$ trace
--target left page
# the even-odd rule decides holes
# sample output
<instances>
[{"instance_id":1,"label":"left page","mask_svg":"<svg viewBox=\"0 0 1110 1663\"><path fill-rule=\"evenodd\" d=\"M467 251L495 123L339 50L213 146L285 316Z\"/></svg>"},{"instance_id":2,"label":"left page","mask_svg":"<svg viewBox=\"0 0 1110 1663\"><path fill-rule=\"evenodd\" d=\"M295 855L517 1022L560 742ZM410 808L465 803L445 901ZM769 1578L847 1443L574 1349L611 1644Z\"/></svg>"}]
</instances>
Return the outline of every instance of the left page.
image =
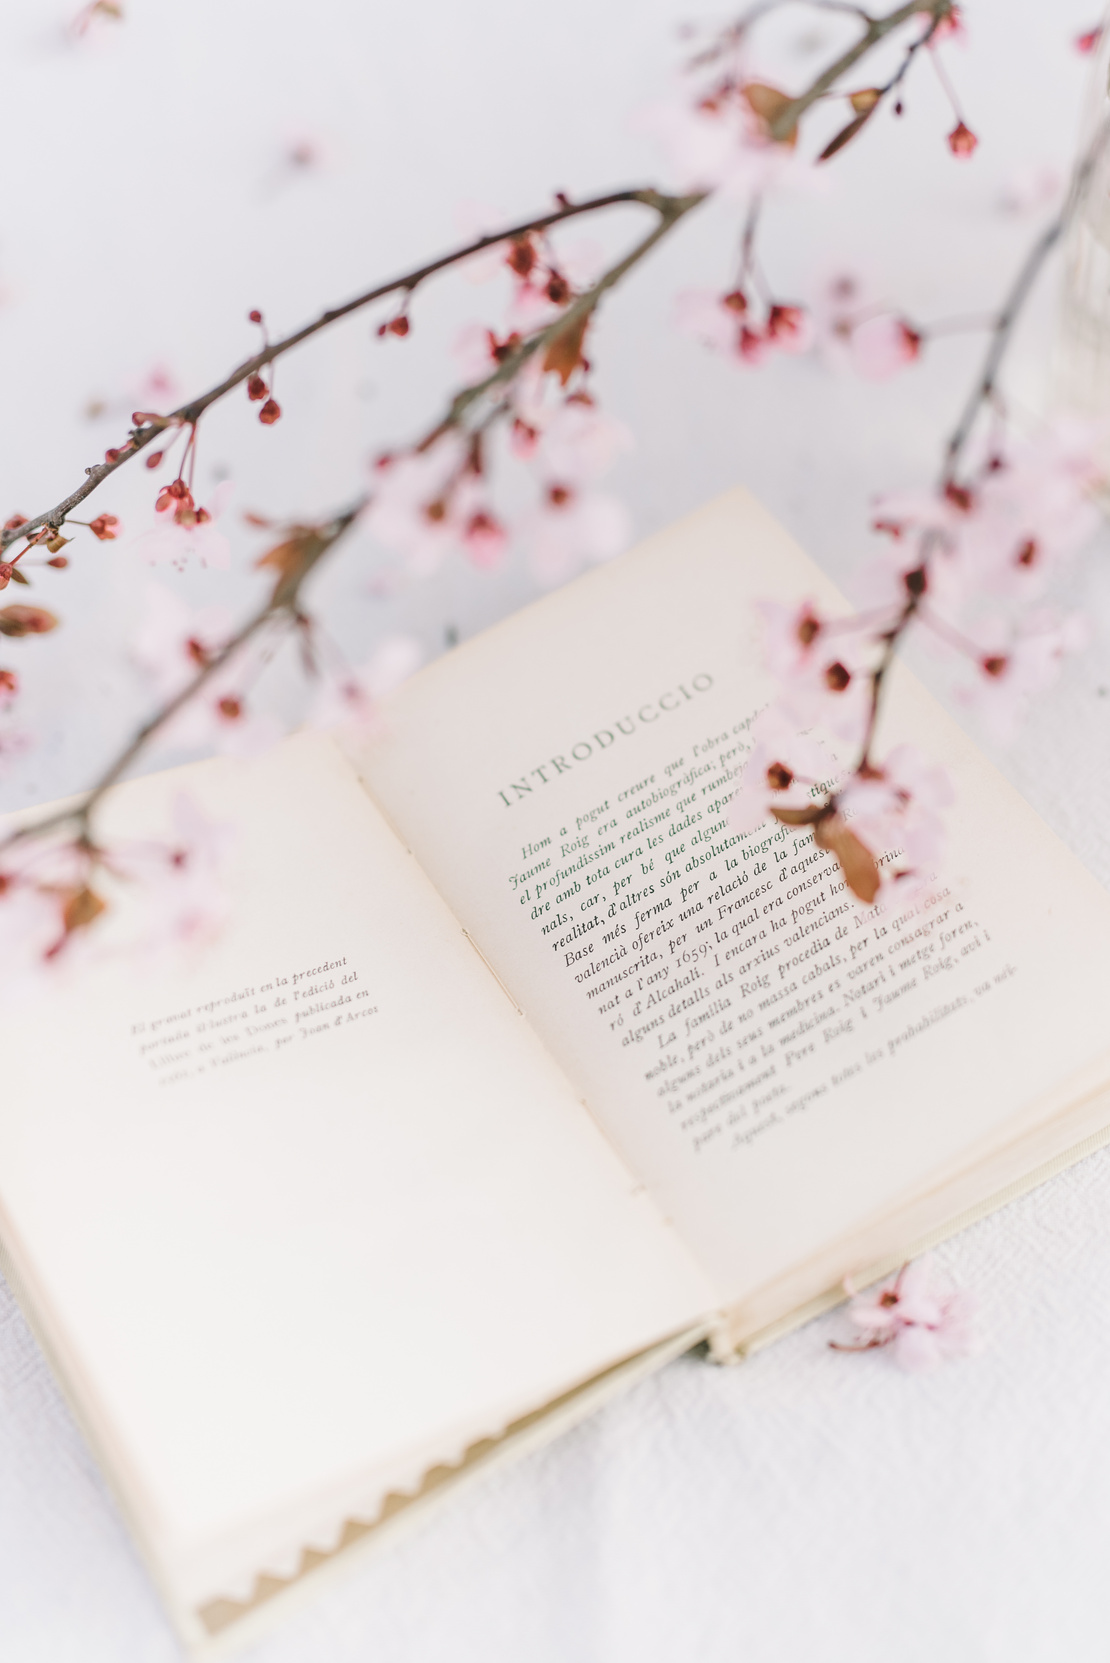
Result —
<instances>
[{"instance_id":1,"label":"left page","mask_svg":"<svg viewBox=\"0 0 1110 1663\"><path fill-rule=\"evenodd\" d=\"M231 830L232 921L212 948L169 971L120 953L66 974L3 1018L4 1091L0 1100L0 1234L43 1335L173 1600L190 1604L248 1593L258 1571L288 1574L305 1546L330 1549L347 1518L371 1519L387 1491L414 1489L429 1464L458 1460L468 1445L616 1361L696 1321L713 1297L652 1202L631 1180L560 1074L329 740L300 736L253 764L219 760L132 783L111 799L100 831L106 839L160 835L182 789Z\"/></svg>"}]
</instances>

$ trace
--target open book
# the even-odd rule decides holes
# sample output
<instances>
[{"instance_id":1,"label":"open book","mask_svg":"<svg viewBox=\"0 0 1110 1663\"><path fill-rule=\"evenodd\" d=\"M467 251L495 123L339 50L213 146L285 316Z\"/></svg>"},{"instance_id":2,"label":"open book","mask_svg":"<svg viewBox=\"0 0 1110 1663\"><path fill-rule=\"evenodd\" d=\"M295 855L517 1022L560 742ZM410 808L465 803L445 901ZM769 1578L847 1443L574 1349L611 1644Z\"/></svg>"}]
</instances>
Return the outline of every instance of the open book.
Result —
<instances>
[{"instance_id":1,"label":"open book","mask_svg":"<svg viewBox=\"0 0 1110 1663\"><path fill-rule=\"evenodd\" d=\"M766 700L750 602L763 595L841 606L819 572L748 495L737 491L432 664L396 696L379 737L345 757L330 738L300 734L252 764L219 759L129 783L106 806L104 835L158 834L182 785L235 831L233 918L216 946L165 974L122 954L60 978L48 996L5 1015L0 1113L0 1227L6 1268L115 1489L182 1634L198 1648L221 1649L472 1471L567 1424L627 1381L702 1341L725 1360L836 1301L846 1274L864 1282L1110 1138L1110 899L907 673L896 673L885 732L919 743L947 766L958 789L948 860L931 904L861 908L805 828L732 835L725 817L753 715Z\"/></svg>"}]
</instances>

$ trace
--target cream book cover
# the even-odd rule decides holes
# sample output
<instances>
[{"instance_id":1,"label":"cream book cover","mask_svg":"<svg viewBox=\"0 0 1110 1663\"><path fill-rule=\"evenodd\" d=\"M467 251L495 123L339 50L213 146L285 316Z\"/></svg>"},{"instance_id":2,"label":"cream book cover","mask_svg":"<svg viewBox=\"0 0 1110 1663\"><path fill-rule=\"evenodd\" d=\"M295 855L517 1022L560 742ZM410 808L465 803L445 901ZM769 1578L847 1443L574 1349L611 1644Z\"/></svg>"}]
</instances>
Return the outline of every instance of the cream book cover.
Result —
<instances>
[{"instance_id":1,"label":"cream book cover","mask_svg":"<svg viewBox=\"0 0 1110 1663\"><path fill-rule=\"evenodd\" d=\"M733 1358L838 1297L845 1275L873 1276L1110 1136L1110 899L910 675L899 672L885 719L889 736L914 740L945 764L958 789L947 859L929 901L860 907L804 827L733 834L725 812L767 692L751 605L760 596L843 605L818 570L750 496L738 490L433 663L394 698L380 736L343 754L330 738L298 734L253 763L218 759L127 783L105 805L104 836L156 835L183 788L233 831L228 928L203 954L169 965L125 954L126 904L95 962L72 964L4 1019L5 1089L0 1106L0 1231L8 1273L102 1462L180 1632L199 1651L226 1650L483 1464L554 1433L628 1382L705 1339L716 1358Z\"/></svg>"}]
</instances>

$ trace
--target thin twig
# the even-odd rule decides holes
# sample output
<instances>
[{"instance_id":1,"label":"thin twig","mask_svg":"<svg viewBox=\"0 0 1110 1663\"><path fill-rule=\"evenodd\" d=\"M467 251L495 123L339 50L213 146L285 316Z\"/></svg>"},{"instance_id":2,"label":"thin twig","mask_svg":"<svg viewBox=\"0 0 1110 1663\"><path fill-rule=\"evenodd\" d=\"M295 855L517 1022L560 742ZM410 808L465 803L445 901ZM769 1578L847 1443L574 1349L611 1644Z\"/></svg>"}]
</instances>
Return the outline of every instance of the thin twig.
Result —
<instances>
[{"instance_id":1,"label":"thin twig","mask_svg":"<svg viewBox=\"0 0 1110 1663\"><path fill-rule=\"evenodd\" d=\"M769 125L771 138L781 141L788 139L794 131L801 116L816 102L832 89L838 80L887 35L916 17L932 16L927 34L931 37L942 20L950 15L953 8L952 0L932 0L932 4L923 4L921 0L909 0L906 4L883 17L870 19L856 42L822 72L806 91L785 104ZM924 43L924 37L912 47L913 52Z\"/></svg>"},{"instance_id":2,"label":"thin twig","mask_svg":"<svg viewBox=\"0 0 1110 1663\"><path fill-rule=\"evenodd\" d=\"M1110 120L1103 123L1074 172L1066 201L1057 215L1039 236L1025 258L997 316L979 375L945 447L940 483L941 490L954 481L956 472L980 412L995 397L998 375L1025 303L1049 256L1062 237L1089 184L1094 170L1110 142Z\"/></svg>"},{"instance_id":3,"label":"thin twig","mask_svg":"<svg viewBox=\"0 0 1110 1663\"><path fill-rule=\"evenodd\" d=\"M115 461L106 461L86 470L86 480L64 499L15 528L0 531L0 553L41 526L59 530L70 512L88 498L109 476L130 461L171 426L195 424L208 408L272 362L333 324L396 292L411 293L429 278L488 249L580 216L621 205L639 204L661 212L675 199L646 186L606 193L578 203L565 203L556 209L476 239L459 248L374 287L324 313L280 340L269 343L209 390L155 422L133 428Z\"/></svg>"},{"instance_id":4,"label":"thin twig","mask_svg":"<svg viewBox=\"0 0 1110 1663\"><path fill-rule=\"evenodd\" d=\"M996 399L999 373L1013 339L1014 331L1035 284L1054 248L1058 245L1090 183L1094 171L1110 143L1110 120L1103 122L1075 169L1064 205L1038 237L1024 259L995 319L980 371L957 422L944 447L943 463L937 487L942 494L957 483L957 472L981 412ZM926 588L928 569L938 538L934 530L923 537L920 567L925 577L917 592L910 592L894 623L882 637L883 652L873 674L867 726L854 772L866 772L871 766L870 758L888 674L902 638L916 615Z\"/></svg>"}]
</instances>

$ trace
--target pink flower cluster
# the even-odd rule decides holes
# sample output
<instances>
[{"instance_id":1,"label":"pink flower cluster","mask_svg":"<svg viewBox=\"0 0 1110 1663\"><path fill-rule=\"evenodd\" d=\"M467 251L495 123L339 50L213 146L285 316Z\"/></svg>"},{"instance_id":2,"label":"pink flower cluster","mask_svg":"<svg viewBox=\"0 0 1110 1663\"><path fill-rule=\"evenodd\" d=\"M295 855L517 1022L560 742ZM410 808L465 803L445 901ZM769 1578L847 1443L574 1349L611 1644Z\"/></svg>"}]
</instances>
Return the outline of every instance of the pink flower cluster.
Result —
<instances>
[{"instance_id":1,"label":"pink flower cluster","mask_svg":"<svg viewBox=\"0 0 1110 1663\"><path fill-rule=\"evenodd\" d=\"M934 1368L938 1363L974 1354L982 1347L976 1328L976 1302L968 1292L948 1286L938 1275L931 1259L927 1256L904 1266L895 1278L852 1298L847 1315L859 1337L850 1343L829 1342L835 1350L857 1352L887 1347L898 1364L909 1372Z\"/></svg>"},{"instance_id":2,"label":"pink flower cluster","mask_svg":"<svg viewBox=\"0 0 1110 1663\"><path fill-rule=\"evenodd\" d=\"M1061 423L1033 442L993 450L968 484L886 498L878 505L875 527L888 537L888 548L865 580L867 611L848 618L824 616L813 602L762 602L765 658L777 691L751 728L752 747L730 810L731 824L743 835L769 817L794 826L812 825L817 843L836 852L849 885L861 900L871 901L881 885L926 883L942 852L944 812L954 798L946 775L912 746L900 744L881 762L872 755L877 677L891 646L912 623L959 660L966 673L960 693L999 739L1009 738L1033 698L1051 683L1065 657L1086 643L1084 620L1055 611L1043 598L1050 580L1091 535L1100 519L1091 497L1101 478L1091 431Z\"/></svg>"},{"instance_id":3,"label":"pink flower cluster","mask_svg":"<svg viewBox=\"0 0 1110 1663\"><path fill-rule=\"evenodd\" d=\"M6 998L35 996L52 970L109 951L160 953L203 944L221 928L230 907L222 876L231 844L230 829L212 820L187 793L179 792L172 801L167 838L128 842L109 849L61 837L14 843L0 854L0 985ZM107 939L89 928L107 912L111 900L120 900L129 925Z\"/></svg>"},{"instance_id":4,"label":"pink flower cluster","mask_svg":"<svg viewBox=\"0 0 1110 1663\"><path fill-rule=\"evenodd\" d=\"M867 380L884 380L919 360L926 334L884 303L870 299L861 279L850 273L838 274L821 288L812 306L768 301L760 309L746 288L741 285L723 294L707 289L684 290L677 298L675 322L679 330L742 365L757 367L776 351L794 355L815 351L832 367L850 368Z\"/></svg>"},{"instance_id":5,"label":"pink flower cluster","mask_svg":"<svg viewBox=\"0 0 1110 1663\"><path fill-rule=\"evenodd\" d=\"M1035 696L1046 689L1058 675L1064 659L1084 647L1089 634L1082 616L1063 613L1044 599L1050 585L1098 527L1100 515L1092 497L1103 479L1093 430L1071 421L1057 423L1033 440L993 451L967 485L950 484L944 491L907 493L878 502L874 526L891 539L886 554L870 569L865 582L865 600L894 608L903 605L911 582L921 589L915 614L932 641L957 658L963 675L958 694L999 741L1009 741Z\"/></svg>"},{"instance_id":6,"label":"pink flower cluster","mask_svg":"<svg viewBox=\"0 0 1110 1663\"><path fill-rule=\"evenodd\" d=\"M626 429L599 409L589 385L591 365L584 351L589 312L569 316L565 330L556 327L570 305L581 298L601 267L598 251L589 245L555 251L548 237L532 233L491 246L469 262L475 279L508 274L510 291L503 333L479 322L465 327L456 341L455 356L486 416L470 433L452 425L413 450L379 457L374 466L374 487L363 521L373 536L419 576L437 569L445 557L458 551L479 569L497 565L508 552L510 533L491 503L486 476L487 430L499 423L508 429L510 455L530 466L539 488L536 504L514 527L514 538L527 549L535 576L545 585L560 582L585 564L609 558L627 544L630 527L624 506L598 484L631 441Z\"/></svg>"}]
</instances>

